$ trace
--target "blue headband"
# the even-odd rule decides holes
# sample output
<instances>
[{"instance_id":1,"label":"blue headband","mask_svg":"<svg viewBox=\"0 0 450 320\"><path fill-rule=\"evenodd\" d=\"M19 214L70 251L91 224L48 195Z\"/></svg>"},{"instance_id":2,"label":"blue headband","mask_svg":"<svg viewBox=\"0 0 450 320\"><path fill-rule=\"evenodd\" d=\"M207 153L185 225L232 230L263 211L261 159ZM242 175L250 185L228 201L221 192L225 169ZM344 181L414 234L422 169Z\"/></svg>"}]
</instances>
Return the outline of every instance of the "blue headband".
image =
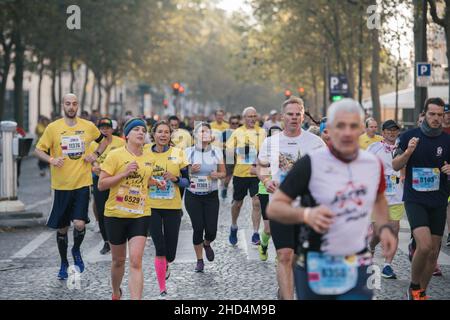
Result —
<instances>
[{"instance_id":1,"label":"blue headband","mask_svg":"<svg viewBox=\"0 0 450 320\"><path fill-rule=\"evenodd\" d=\"M136 118L137 119L130 120L126 125L124 128L124 136L127 137L131 130L136 127L138 126L142 126L142 127L146 128L146 124L144 121L144 120Z\"/></svg>"}]
</instances>

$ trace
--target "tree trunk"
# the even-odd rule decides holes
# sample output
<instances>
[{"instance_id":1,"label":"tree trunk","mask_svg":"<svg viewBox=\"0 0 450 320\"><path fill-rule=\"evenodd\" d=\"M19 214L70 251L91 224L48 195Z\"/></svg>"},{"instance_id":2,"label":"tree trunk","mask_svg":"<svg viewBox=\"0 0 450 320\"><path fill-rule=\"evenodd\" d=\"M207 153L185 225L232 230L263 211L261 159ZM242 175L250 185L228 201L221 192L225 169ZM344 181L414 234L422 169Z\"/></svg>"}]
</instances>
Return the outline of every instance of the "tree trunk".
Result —
<instances>
[{"instance_id":1,"label":"tree trunk","mask_svg":"<svg viewBox=\"0 0 450 320\"><path fill-rule=\"evenodd\" d=\"M4 119L3 118L5 104L6 92L6 86L11 64L11 54L12 44L7 44L2 41L3 55L3 64L1 72L1 76L2 76L0 84L0 120Z\"/></svg>"},{"instance_id":2,"label":"tree trunk","mask_svg":"<svg viewBox=\"0 0 450 320\"><path fill-rule=\"evenodd\" d=\"M398 122L398 108L399 110L398 101L399 81L399 62L397 62L395 69L395 94L396 92L395 99L395 121Z\"/></svg>"},{"instance_id":3,"label":"tree trunk","mask_svg":"<svg viewBox=\"0 0 450 320\"><path fill-rule=\"evenodd\" d=\"M53 111L54 115L58 114L58 108L56 98L56 67L53 65L52 70L52 84L51 88L52 94L52 99ZM56 62L52 61L53 64L55 63Z\"/></svg>"},{"instance_id":4,"label":"tree trunk","mask_svg":"<svg viewBox=\"0 0 450 320\"><path fill-rule=\"evenodd\" d=\"M101 87L101 75L98 75L97 78L97 82L98 98L98 103L97 108L100 113L101 114L102 114L101 109L102 96Z\"/></svg>"},{"instance_id":5,"label":"tree trunk","mask_svg":"<svg viewBox=\"0 0 450 320\"><path fill-rule=\"evenodd\" d=\"M60 113L62 114L63 110L62 109L62 100L63 96L62 91L62 72L61 70L62 66L59 67L58 76L58 100Z\"/></svg>"},{"instance_id":6,"label":"tree trunk","mask_svg":"<svg viewBox=\"0 0 450 320\"><path fill-rule=\"evenodd\" d=\"M19 127L24 128L24 110L23 87L24 59L25 49L22 40L22 36L20 30L16 30L14 35L15 53L15 57L14 62L15 66L14 85L14 109L15 119Z\"/></svg>"},{"instance_id":7,"label":"tree trunk","mask_svg":"<svg viewBox=\"0 0 450 320\"><path fill-rule=\"evenodd\" d=\"M96 88L96 84L97 86L96 81L94 76L94 82L91 93L90 110L91 112L91 114L94 108L95 96L97 91Z\"/></svg>"},{"instance_id":8,"label":"tree trunk","mask_svg":"<svg viewBox=\"0 0 450 320\"><path fill-rule=\"evenodd\" d=\"M71 75L70 82L70 92L73 93L74 93L74 87L75 77L75 73L74 66L75 60L72 56L69 63L70 75Z\"/></svg>"},{"instance_id":9,"label":"tree trunk","mask_svg":"<svg viewBox=\"0 0 450 320\"><path fill-rule=\"evenodd\" d=\"M414 0L414 37L415 57L414 74L415 98L414 119L410 119L415 121L423 109L425 100L426 100L428 91L426 87L417 87L416 83L417 79L417 75L416 66L418 62L427 62L427 41L426 36L427 28L426 24L427 4L426 0Z\"/></svg>"},{"instance_id":10,"label":"tree trunk","mask_svg":"<svg viewBox=\"0 0 450 320\"><path fill-rule=\"evenodd\" d=\"M39 65L39 69L38 73L39 75L38 88L38 102L37 100L38 106L38 113L37 111L38 118L38 120L41 115L41 92L43 76L44 67L44 63L42 58L41 57Z\"/></svg>"},{"instance_id":11,"label":"tree trunk","mask_svg":"<svg viewBox=\"0 0 450 320\"><path fill-rule=\"evenodd\" d=\"M370 31L371 33L373 47L372 50L372 68L370 77L371 81L370 87L371 87L372 106L373 116L379 124L381 120L380 100L379 89L379 76L380 56L380 52L381 48L380 44L379 33L377 28Z\"/></svg>"},{"instance_id":12,"label":"tree trunk","mask_svg":"<svg viewBox=\"0 0 450 320\"><path fill-rule=\"evenodd\" d=\"M86 64L85 67L85 75L82 92L81 105L81 112L85 110L86 94L86 90L89 78L89 69Z\"/></svg>"}]
</instances>

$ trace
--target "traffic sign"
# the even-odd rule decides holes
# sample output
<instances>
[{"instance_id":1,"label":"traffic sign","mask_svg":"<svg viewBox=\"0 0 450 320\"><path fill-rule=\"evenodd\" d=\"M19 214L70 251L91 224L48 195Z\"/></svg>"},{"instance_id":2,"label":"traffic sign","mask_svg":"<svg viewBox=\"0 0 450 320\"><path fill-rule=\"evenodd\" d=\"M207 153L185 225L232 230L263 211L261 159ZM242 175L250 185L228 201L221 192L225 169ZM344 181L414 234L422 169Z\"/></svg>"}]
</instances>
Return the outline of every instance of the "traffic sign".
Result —
<instances>
[{"instance_id":1,"label":"traffic sign","mask_svg":"<svg viewBox=\"0 0 450 320\"><path fill-rule=\"evenodd\" d=\"M341 74L337 75L330 75L329 78L329 86L330 94L331 96L338 95L342 95L347 96L349 93L348 81L346 76Z\"/></svg>"},{"instance_id":2,"label":"traffic sign","mask_svg":"<svg viewBox=\"0 0 450 320\"><path fill-rule=\"evenodd\" d=\"M422 62L418 62L416 65L416 86L419 87L427 87L431 85L431 74L432 72L431 67L431 63Z\"/></svg>"}]
</instances>

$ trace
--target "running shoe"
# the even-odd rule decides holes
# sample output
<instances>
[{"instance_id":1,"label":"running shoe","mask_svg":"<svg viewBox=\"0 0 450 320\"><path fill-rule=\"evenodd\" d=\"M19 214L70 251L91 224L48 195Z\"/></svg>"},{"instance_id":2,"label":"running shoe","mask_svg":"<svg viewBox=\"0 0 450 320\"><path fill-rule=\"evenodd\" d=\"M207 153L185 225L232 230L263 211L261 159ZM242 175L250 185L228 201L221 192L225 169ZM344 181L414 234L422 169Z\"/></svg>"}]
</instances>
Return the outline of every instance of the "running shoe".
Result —
<instances>
[{"instance_id":1,"label":"running shoe","mask_svg":"<svg viewBox=\"0 0 450 320\"><path fill-rule=\"evenodd\" d=\"M259 245L260 243L260 238L259 233L255 232L252 236L251 243L254 245Z\"/></svg>"},{"instance_id":2,"label":"running shoe","mask_svg":"<svg viewBox=\"0 0 450 320\"><path fill-rule=\"evenodd\" d=\"M160 300L166 300L167 296L167 290L166 292L165 290L161 292L158 298Z\"/></svg>"},{"instance_id":3,"label":"running shoe","mask_svg":"<svg viewBox=\"0 0 450 320\"><path fill-rule=\"evenodd\" d=\"M202 260L198 260L197 263L195 270L195 272L200 273L202 273L204 270L204 261Z\"/></svg>"},{"instance_id":4,"label":"running shoe","mask_svg":"<svg viewBox=\"0 0 450 320\"><path fill-rule=\"evenodd\" d=\"M383 269L382 272L382 277L388 279L397 279L397 277L394 271L390 265L386 265Z\"/></svg>"},{"instance_id":5,"label":"running shoe","mask_svg":"<svg viewBox=\"0 0 450 320\"><path fill-rule=\"evenodd\" d=\"M108 242L105 242L103 247L100 251L100 254L104 255L110 252L110 246Z\"/></svg>"},{"instance_id":6,"label":"running shoe","mask_svg":"<svg viewBox=\"0 0 450 320\"><path fill-rule=\"evenodd\" d=\"M168 280L170 276L171 272L170 270L169 263L167 263L166 270L166 275L165 279Z\"/></svg>"},{"instance_id":7,"label":"running shoe","mask_svg":"<svg viewBox=\"0 0 450 320\"><path fill-rule=\"evenodd\" d=\"M267 261L268 257L268 246L263 246L261 243L258 247L259 255L261 261Z\"/></svg>"},{"instance_id":8,"label":"running shoe","mask_svg":"<svg viewBox=\"0 0 450 320\"><path fill-rule=\"evenodd\" d=\"M425 290L421 290L421 294L420 297L421 295L421 300L429 300L430 298L430 296L426 295L426 291Z\"/></svg>"},{"instance_id":9,"label":"running shoe","mask_svg":"<svg viewBox=\"0 0 450 320\"><path fill-rule=\"evenodd\" d=\"M420 290L413 290L410 288L408 288L407 293L407 300L423 300L422 295L423 290L419 289Z\"/></svg>"},{"instance_id":10,"label":"running shoe","mask_svg":"<svg viewBox=\"0 0 450 320\"><path fill-rule=\"evenodd\" d=\"M226 199L227 197L227 189L223 189L221 192L221 195L222 199Z\"/></svg>"},{"instance_id":11,"label":"running shoe","mask_svg":"<svg viewBox=\"0 0 450 320\"><path fill-rule=\"evenodd\" d=\"M75 266L78 267L78 271L81 273L83 272L85 267L82 259L80 250L74 250L74 248L72 248L72 254L74 261Z\"/></svg>"},{"instance_id":12,"label":"running shoe","mask_svg":"<svg viewBox=\"0 0 450 320\"><path fill-rule=\"evenodd\" d=\"M237 234L238 228L236 228L230 227L230 229L229 242L232 243L230 244L234 246L236 245L238 241Z\"/></svg>"},{"instance_id":13,"label":"running shoe","mask_svg":"<svg viewBox=\"0 0 450 320\"><path fill-rule=\"evenodd\" d=\"M447 238L446 245L446 246L450 247L450 233L449 233Z\"/></svg>"},{"instance_id":14,"label":"running shoe","mask_svg":"<svg viewBox=\"0 0 450 320\"><path fill-rule=\"evenodd\" d=\"M68 263L61 263L61 266L57 277L58 277L59 280L66 280L68 277Z\"/></svg>"},{"instance_id":15,"label":"running shoe","mask_svg":"<svg viewBox=\"0 0 450 320\"><path fill-rule=\"evenodd\" d=\"M119 288L120 295L117 297L116 295L115 297L113 293L112 295L112 300L114 301L121 300L122 294L122 290L123 289Z\"/></svg>"},{"instance_id":16,"label":"running shoe","mask_svg":"<svg viewBox=\"0 0 450 320\"><path fill-rule=\"evenodd\" d=\"M433 274L433 276L442 276L442 272L438 264L436 264Z\"/></svg>"},{"instance_id":17,"label":"running shoe","mask_svg":"<svg viewBox=\"0 0 450 320\"><path fill-rule=\"evenodd\" d=\"M211 246L209 245L203 245L205 252L206 257L208 261L212 262L214 260L215 256L214 252Z\"/></svg>"}]
</instances>

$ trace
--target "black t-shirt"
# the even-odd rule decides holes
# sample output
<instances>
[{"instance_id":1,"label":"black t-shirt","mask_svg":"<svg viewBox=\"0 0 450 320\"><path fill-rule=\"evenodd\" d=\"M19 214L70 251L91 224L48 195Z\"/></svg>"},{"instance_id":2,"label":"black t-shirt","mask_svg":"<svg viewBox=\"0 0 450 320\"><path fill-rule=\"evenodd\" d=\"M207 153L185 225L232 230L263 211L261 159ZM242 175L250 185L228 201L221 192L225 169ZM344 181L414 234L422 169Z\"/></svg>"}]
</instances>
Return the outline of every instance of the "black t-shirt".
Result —
<instances>
[{"instance_id":1,"label":"black t-shirt","mask_svg":"<svg viewBox=\"0 0 450 320\"><path fill-rule=\"evenodd\" d=\"M450 135L444 132L440 135L436 137L430 137L425 135L419 127L405 132L400 136L398 146L402 151L406 151L409 142L411 138L415 137L419 138L419 142L415 150L408 161L406 167L406 177L404 187L403 201L418 203L432 207L437 207L446 206L449 193L448 176L440 171L445 161L450 164ZM437 191L418 191L417 189L421 190L430 189L432 182L439 176L439 186ZM429 171L435 171L426 173L428 178L420 174L424 167ZM416 171L415 176L413 182L413 171ZM428 182L421 182L425 179Z\"/></svg>"}]
</instances>

